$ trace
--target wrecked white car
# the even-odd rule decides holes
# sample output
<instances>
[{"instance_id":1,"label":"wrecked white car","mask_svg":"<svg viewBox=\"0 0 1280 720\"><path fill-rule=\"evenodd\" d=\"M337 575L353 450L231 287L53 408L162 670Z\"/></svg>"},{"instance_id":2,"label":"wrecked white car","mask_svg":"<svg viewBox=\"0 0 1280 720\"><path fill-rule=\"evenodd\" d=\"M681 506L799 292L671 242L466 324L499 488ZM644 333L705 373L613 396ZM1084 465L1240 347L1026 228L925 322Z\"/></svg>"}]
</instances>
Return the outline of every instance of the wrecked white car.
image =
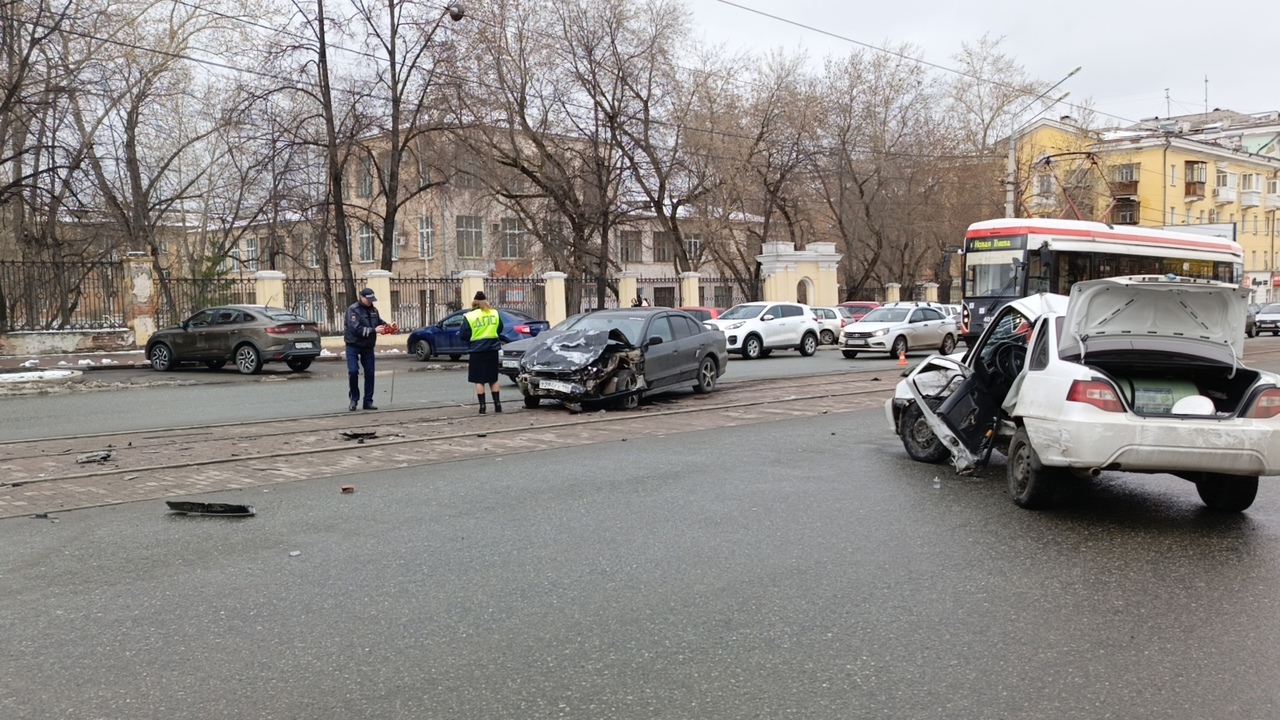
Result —
<instances>
[{"instance_id":1,"label":"wrecked white car","mask_svg":"<svg viewBox=\"0 0 1280 720\"><path fill-rule=\"evenodd\" d=\"M722 331L710 330L685 313L664 308L635 308L594 311L583 316L571 329L535 339L518 360L520 372L515 378L527 408L537 407L543 399L559 400L573 410L588 405L612 404L628 409L636 407L643 395L670 388L692 386L697 393L712 393L727 364L726 340Z\"/></svg>"},{"instance_id":2,"label":"wrecked white car","mask_svg":"<svg viewBox=\"0 0 1280 720\"><path fill-rule=\"evenodd\" d=\"M1226 283L1169 276L1142 276L1081 282L1073 286L1070 297L1042 294L1016 300L999 311L974 346L962 355L930 357L900 382L885 412L912 459L937 463L950 458L959 473L969 473L986 464L995 448L1007 455L1008 486L1016 504L1031 509L1050 507L1077 480L1096 476L1103 470L1173 474L1194 482L1207 507L1242 512L1255 500L1259 476L1280 474L1280 377L1243 367L1244 320L1248 291Z\"/></svg>"}]
</instances>

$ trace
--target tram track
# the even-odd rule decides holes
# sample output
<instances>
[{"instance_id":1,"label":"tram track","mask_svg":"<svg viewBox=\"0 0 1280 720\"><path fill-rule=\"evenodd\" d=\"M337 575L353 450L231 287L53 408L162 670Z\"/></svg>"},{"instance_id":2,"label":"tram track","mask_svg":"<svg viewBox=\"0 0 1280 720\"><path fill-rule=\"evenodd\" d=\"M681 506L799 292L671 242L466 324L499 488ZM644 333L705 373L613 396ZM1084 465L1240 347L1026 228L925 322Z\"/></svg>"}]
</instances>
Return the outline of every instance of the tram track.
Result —
<instances>
[{"instance_id":1,"label":"tram track","mask_svg":"<svg viewBox=\"0 0 1280 720\"><path fill-rule=\"evenodd\" d=\"M864 371L729 383L711 395L661 395L636 410L573 413L551 406L529 411L516 402L511 412L477 416L473 406L447 405L392 409L355 415L343 413L282 420L257 421L43 438L0 443L0 518L223 490L238 490L277 483L385 469L423 466L484 455L501 455L849 411L879 406L898 380L898 371ZM76 460L94 452L111 452L109 461L85 465ZM377 436L361 440L347 439L343 432L374 432Z\"/></svg>"}]
</instances>

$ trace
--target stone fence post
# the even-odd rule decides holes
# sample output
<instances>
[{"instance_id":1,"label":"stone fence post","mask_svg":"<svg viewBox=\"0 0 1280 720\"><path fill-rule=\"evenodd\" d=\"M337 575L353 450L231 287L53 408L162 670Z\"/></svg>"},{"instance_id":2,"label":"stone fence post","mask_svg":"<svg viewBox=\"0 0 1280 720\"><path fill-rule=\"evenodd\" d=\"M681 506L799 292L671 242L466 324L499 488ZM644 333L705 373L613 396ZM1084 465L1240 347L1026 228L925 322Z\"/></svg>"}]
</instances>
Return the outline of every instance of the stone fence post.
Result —
<instances>
[{"instance_id":1,"label":"stone fence post","mask_svg":"<svg viewBox=\"0 0 1280 720\"><path fill-rule=\"evenodd\" d=\"M701 306L700 289L700 283L701 273L695 272L680 272L681 305L689 307L694 307Z\"/></svg>"},{"instance_id":2,"label":"stone fence post","mask_svg":"<svg viewBox=\"0 0 1280 720\"><path fill-rule=\"evenodd\" d=\"M541 275L545 282L544 288L545 318L550 325L554 326L567 317L566 304L566 290L565 281L567 277L566 273L555 271L550 271Z\"/></svg>"},{"instance_id":3,"label":"stone fence post","mask_svg":"<svg viewBox=\"0 0 1280 720\"><path fill-rule=\"evenodd\" d=\"M129 282L129 294L126 300L126 323L133 331L135 345L140 348L145 347L149 337L157 330L157 307L158 299L151 258L141 253L129 253L124 260L125 272Z\"/></svg>"},{"instance_id":4,"label":"stone fence post","mask_svg":"<svg viewBox=\"0 0 1280 720\"><path fill-rule=\"evenodd\" d=\"M884 286L885 296L885 303L891 303L900 301L900 292L901 284L895 283L889 283Z\"/></svg>"},{"instance_id":5,"label":"stone fence post","mask_svg":"<svg viewBox=\"0 0 1280 720\"><path fill-rule=\"evenodd\" d=\"M487 275L484 271L470 270L459 272L461 279L461 301L463 309L470 308L471 304L476 293L484 291ZM492 305L495 301L490 299Z\"/></svg>"},{"instance_id":6,"label":"stone fence post","mask_svg":"<svg viewBox=\"0 0 1280 720\"><path fill-rule=\"evenodd\" d=\"M259 305L285 308L284 286L285 273L273 270L260 270L252 275L255 282L255 302Z\"/></svg>"},{"instance_id":7,"label":"stone fence post","mask_svg":"<svg viewBox=\"0 0 1280 720\"><path fill-rule=\"evenodd\" d=\"M389 322L394 322L394 309L392 305L390 280L394 276L390 271L375 269L367 272L365 276L365 286L373 290L377 300L374 304L378 311L380 317Z\"/></svg>"}]
</instances>

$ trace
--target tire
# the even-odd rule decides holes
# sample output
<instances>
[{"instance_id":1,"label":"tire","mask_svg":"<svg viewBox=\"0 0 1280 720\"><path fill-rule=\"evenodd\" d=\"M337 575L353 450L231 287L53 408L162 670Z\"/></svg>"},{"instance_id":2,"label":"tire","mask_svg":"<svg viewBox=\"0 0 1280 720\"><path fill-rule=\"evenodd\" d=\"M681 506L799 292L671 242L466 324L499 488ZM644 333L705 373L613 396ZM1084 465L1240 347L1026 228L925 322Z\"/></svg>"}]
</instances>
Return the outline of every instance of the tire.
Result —
<instances>
[{"instance_id":1,"label":"tire","mask_svg":"<svg viewBox=\"0 0 1280 720\"><path fill-rule=\"evenodd\" d=\"M218 360L211 360L204 362L207 368L212 371L217 371L222 369L226 364L226 359L220 359Z\"/></svg>"},{"instance_id":2,"label":"tire","mask_svg":"<svg viewBox=\"0 0 1280 720\"><path fill-rule=\"evenodd\" d=\"M528 395L524 395L523 400L525 408L530 409L535 409L539 407L541 400L538 396Z\"/></svg>"},{"instance_id":3,"label":"tire","mask_svg":"<svg viewBox=\"0 0 1280 720\"><path fill-rule=\"evenodd\" d=\"M163 372L172 370L176 365L172 348L162 341L153 346L148 354L148 358L152 368L157 371Z\"/></svg>"},{"instance_id":4,"label":"tire","mask_svg":"<svg viewBox=\"0 0 1280 720\"><path fill-rule=\"evenodd\" d=\"M759 337L755 335L749 335L743 340L742 351L742 355L744 359L753 360L762 357L763 346Z\"/></svg>"},{"instance_id":5,"label":"tire","mask_svg":"<svg viewBox=\"0 0 1280 720\"><path fill-rule=\"evenodd\" d=\"M820 340L822 344L835 344L836 340L836 336L834 332L825 328L821 333Z\"/></svg>"},{"instance_id":6,"label":"tire","mask_svg":"<svg viewBox=\"0 0 1280 720\"><path fill-rule=\"evenodd\" d=\"M858 355L858 351L843 350L842 355L847 359L855 359Z\"/></svg>"},{"instance_id":7,"label":"tire","mask_svg":"<svg viewBox=\"0 0 1280 720\"><path fill-rule=\"evenodd\" d=\"M801 355L805 357L812 357L816 352L818 347L819 341L817 336L811 333L806 333L803 338L799 350Z\"/></svg>"},{"instance_id":8,"label":"tire","mask_svg":"<svg viewBox=\"0 0 1280 720\"><path fill-rule=\"evenodd\" d=\"M697 381L694 385L694 391L699 394L708 394L715 390L718 377L717 372L717 366L714 360L710 357L704 357L699 367L697 374Z\"/></svg>"},{"instance_id":9,"label":"tire","mask_svg":"<svg viewBox=\"0 0 1280 720\"><path fill-rule=\"evenodd\" d=\"M246 375L252 375L260 372L263 364L260 352L252 344L245 344L236 348L234 355L234 361L237 368L240 373Z\"/></svg>"},{"instance_id":10,"label":"tire","mask_svg":"<svg viewBox=\"0 0 1280 720\"><path fill-rule=\"evenodd\" d=\"M940 354L945 355L949 355L954 352L957 342L954 335L949 334L945 336L939 350Z\"/></svg>"},{"instance_id":11,"label":"tire","mask_svg":"<svg viewBox=\"0 0 1280 720\"><path fill-rule=\"evenodd\" d=\"M458 361L461 359L462 355L460 354L450 354L448 358L452 361Z\"/></svg>"},{"instance_id":12,"label":"tire","mask_svg":"<svg viewBox=\"0 0 1280 720\"><path fill-rule=\"evenodd\" d=\"M419 340L413 344L413 355L420 361L427 361L433 354L431 344L425 340Z\"/></svg>"},{"instance_id":13,"label":"tire","mask_svg":"<svg viewBox=\"0 0 1280 720\"><path fill-rule=\"evenodd\" d=\"M306 358L292 358L286 359L286 363L292 372L301 372L307 370L310 366L312 362L312 358L308 357Z\"/></svg>"},{"instance_id":14,"label":"tire","mask_svg":"<svg viewBox=\"0 0 1280 720\"><path fill-rule=\"evenodd\" d=\"M616 376L617 386L617 391L621 392L634 391L638 386L637 379L633 372L629 370L623 369L618 372ZM622 409L628 410L632 410L639 406L640 394L637 392L632 392L618 399L617 405Z\"/></svg>"},{"instance_id":15,"label":"tire","mask_svg":"<svg viewBox=\"0 0 1280 720\"><path fill-rule=\"evenodd\" d=\"M1058 469L1044 467L1029 441L1025 428L1019 428L1011 440L1008 453L1007 474L1009 490L1015 504L1025 509L1034 510L1047 509L1053 505L1063 484L1063 472Z\"/></svg>"},{"instance_id":16,"label":"tire","mask_svg":"<svg viewBox=\"0 0 1280 720\"><path fill-rule=\"evenodd\" d=\"M909 351L908 343L904 336L898 336L893 342L890 351L891 356L895 358Z\"/></svg>"},{"instance_id":17,"label":"tire","mask_svg":"<svg viewBox=\"0 0 1280 720\"><path fill-rule=\"evenodd\" d=\"M1196 482L1197 491L1205 505L1213 510L1228 512L1241 512L1250 507L1256 498L1259 481L1258 476L1240 476L1212 473L1205 473L1202 478Z\"/></svg>"},{"instance_id":18,"label":"tire","mask_svg":"<svg viewBox=\"0 0 1280 720\"><path fill-rule=\"evenodd\" d=\"M929 426L918 404L912 401L904 410L900 421L901 435L904 448L910 457L917 462L932 464L940 463L950 458L950 452Z\"/></svg>"},{"instance_id":19,"label":"tire","mask_svg":"<svg viewBox=\"0 0 1280 720\"><path fill-rule=\"evenodd\" d=\"M1272 333L1271 333L1273 337L1278 336L1280 336L1280 331L1272 331Z\"/></svg>"}]
</instances>

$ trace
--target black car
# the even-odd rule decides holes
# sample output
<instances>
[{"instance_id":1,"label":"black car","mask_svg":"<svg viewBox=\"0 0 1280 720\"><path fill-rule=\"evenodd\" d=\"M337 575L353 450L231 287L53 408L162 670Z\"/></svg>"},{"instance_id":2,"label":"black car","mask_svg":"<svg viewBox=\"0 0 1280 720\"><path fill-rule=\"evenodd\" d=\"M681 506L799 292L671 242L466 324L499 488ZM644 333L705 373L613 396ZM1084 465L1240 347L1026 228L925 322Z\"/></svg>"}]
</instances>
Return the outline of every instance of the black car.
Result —
<instances>
[{"instance_id":1,"label":"black car","mask_svg":"<svg viewBox=\"0 0 1280 720\"><path fill-rule=\"evenodd\" d=\"M148 339L145 358L156 371L168 371L183 363L201 363L213 370L219 370L230 360L242 374L257 374L265 363L284 362L295 372L305 371L321 352L321 337L314 322L287 310L266 306L231 305L201 310L177 326L159 330Z\"/></svg>"},{"instance_id":2,"label":"black car","mask_svg":"<svg viewBox=\"0 0 1280 720\"><path fill-rule=\"evenodd\" d=\"M597 310L583 316L569 329L534 338L519 359L519 373L516 379L527 408L537 407L543 398L559 400L574 409L587 404L614 404L627 409L636 407L644 394L689 385L702 394L714 391L718 379L724 372L728 357L724 332L711 330L684 312L663 308Z\"/></svg>"}]
</instances>

